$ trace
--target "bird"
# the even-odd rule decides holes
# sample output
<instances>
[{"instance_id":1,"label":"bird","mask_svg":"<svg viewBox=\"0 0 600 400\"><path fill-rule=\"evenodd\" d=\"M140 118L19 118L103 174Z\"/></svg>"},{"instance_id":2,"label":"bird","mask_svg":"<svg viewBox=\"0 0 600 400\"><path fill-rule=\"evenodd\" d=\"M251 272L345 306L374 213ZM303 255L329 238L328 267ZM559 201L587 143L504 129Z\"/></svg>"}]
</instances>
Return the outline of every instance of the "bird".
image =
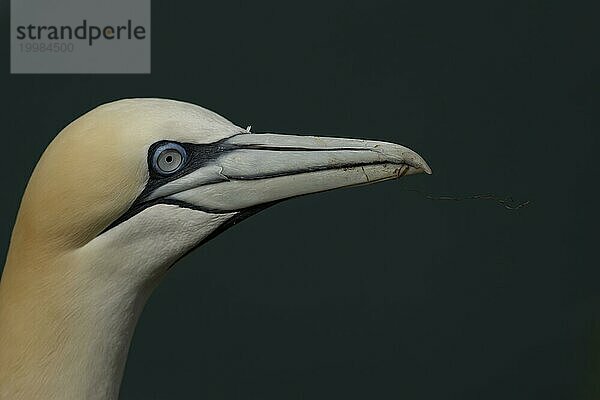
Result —
<instances>
[{"instance_id":1,"label":"bird","mask_svg":"<svg viewBox=\"0 0 600 400\"><path fill-rule=\"evenodd\" d=\"M100 105L70 123L51 142L38 160L23 194L12 233L0 284L0 399L97 399L108 400L117 399L132 335L146 300L175 263L191 251L242 220L283 200L338 188L363 185L420 173L431 174L431 169L420 155L404 146L380 141L272 133L254 133L203 107L178 100L151 98L129 98Z\"/></svg>"}]
</instances>

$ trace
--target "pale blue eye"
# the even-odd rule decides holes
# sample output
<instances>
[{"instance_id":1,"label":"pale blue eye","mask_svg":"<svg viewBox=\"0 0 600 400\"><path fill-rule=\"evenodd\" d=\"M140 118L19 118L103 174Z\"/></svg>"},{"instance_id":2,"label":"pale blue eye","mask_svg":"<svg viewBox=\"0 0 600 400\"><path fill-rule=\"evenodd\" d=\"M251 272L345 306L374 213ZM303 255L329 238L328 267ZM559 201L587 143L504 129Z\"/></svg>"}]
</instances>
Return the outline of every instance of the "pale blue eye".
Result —
<instances>
[{"instance_id":1,"label":"pale blue eye","mask_svg":"<svg viewBox=\"0 0 600 400\"><path fill-rule=\"evenodd\" d=\"M185 163L187 156L185 149L180 145L176 143L166 143L166 144L159 146L155 151L152 158L152 165L155 171L163 175L169 175L178 171Z\"/></svg>"}]
</instances>

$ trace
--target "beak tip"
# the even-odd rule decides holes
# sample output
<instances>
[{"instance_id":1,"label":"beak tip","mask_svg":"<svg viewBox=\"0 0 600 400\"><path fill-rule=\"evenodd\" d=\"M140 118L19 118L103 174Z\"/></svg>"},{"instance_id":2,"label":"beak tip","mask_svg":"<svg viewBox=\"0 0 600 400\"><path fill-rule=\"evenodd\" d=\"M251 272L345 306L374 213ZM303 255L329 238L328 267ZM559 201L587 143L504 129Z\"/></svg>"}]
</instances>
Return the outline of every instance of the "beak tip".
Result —
<instances>
[{"instance_id":1,"label":"beak tip","mask_svg":"<svg viewBox=\"0 0 600 400\"><path fill-rule=\"evenodd\" d=\"M428 175L432 175L432 170L426 161L419 155L415 153L415 155L413 159L416 167L420 170Z\"/></svg>"},{"instance_id":2,"label":"beak tip","mask_svg":"<svg viewBox=\"0 0 600 400\"><path fill-rule=\"evenodd\" d=\"M432 170L427 163L424 162L423 166L422 167L423 171L428 175L432 175Z\"/></svg>"},{"instance_id":3,"label":"beak tip","mask_svg":"<svg viewBox=\"0 0 600 400\"><path fill-rule=\"evenodd\" d=\"M432 170L424 158L414 151L408 148L398 145L394 146L400 146L403 150L400 157L401 160L411 166L413 170L413 173L425 173L428 175L432 175Z\"/></svg>"}]
</instances>

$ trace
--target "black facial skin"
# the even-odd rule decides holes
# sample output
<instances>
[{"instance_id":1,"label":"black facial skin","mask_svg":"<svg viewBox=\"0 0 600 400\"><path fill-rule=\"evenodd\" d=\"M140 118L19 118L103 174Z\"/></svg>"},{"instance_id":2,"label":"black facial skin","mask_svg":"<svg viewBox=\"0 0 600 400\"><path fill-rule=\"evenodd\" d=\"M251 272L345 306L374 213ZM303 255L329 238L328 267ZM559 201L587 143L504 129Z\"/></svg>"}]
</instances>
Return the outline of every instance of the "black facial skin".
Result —
<instances>
[{"instance_id":1,"label":"black facial skin","mask_svg":"<svg viewBox=\"0 0 600 400\"><path fill-rule=\"evenodd\" d=\"M185 208L218 214L233 212L231 211L214 210L199 207L180 201L170 199L158 198L150 201L146 200L154 190L170 182L178 179L198 169L215 160L224 152L240 148L242 147L224 143L227 138L211 144L196 144L162 141L152 144L149 149L147 158L149 177L147 184L142 192L127 211L105 229L101 234L109 230L132 217L145 209L157 204L170 204ZM152 159L156 150L166 143L177 143L185 149L187 156L185 163L174 173L169 175L157 172L153 166ZM212 239L231 227L249 217L279 202L279 200L236 211L235 215L218 227L194 247L180 257L179 260L198 247ZM224 178L210 183L215 183L228 180ZM174 263L167 268L173 268Z\"/></svg>"},{"instance_id":2,"label":"black facial skin","mask_svg":"<svg viewBox=\"0 0 600 400\"><path fill-rule=\"evenodd\" d=\"M199 208L180 201L161 198L150 200L147 199L156 189L168 183L191 173L215 160L223 153L237 148L237 146L224 143L231 138L227 138L216 142L208 144L200 144L184 143L168 141L160 141L152 144L148 150L147 161L149 175L148 180L144 189L136 199L128 210L104 230L102 234L147 208L157 204L170 204L193 209L214 213L224 213L224 211L204 209ZM187 156L185 163L175 172L171 174L164 174L157 171L153 166L152 159L156 150L167 143L177 143L185 149ZM207 183L215 183L228 180L224 178Z\"/></svg>"},{"instance_id":3,"label":"black facial skin","mask_svg":"<svg viewBox=\"0 0 600 400\"><path fill-rule=\"evenodd\" d=\"M219 155L229 150L233 150L236 146L225 144L227 138L211 144L197 144L162 141L157 142L151 145L148 151L147 159L149 174L149 178L145 188L135 202L142 202L147 199L154 190L170 182L178 179L204 166L217 159ZM176 143L183 147L187 154L187 158L184 163L176 172L169 174L165 174L155 170L152 161L155 151L160 147L169 143ZM227 180L223 179L208 183L214 183Z\"/></svg>"},{"instance_id":4,"label":"black facial skin","mask_svg":"<svg viewBox=\"0 0 600 400\"><path fill-rule=\"evenodd\" d=\"M196 248L211 240L226 230L249 217L269 207L278 203L283 200L270 202L235 211L227 211L202 208L180 201L169 199L159 198L152 200L146 200L154 190L170 182L178 179L216 160L225 152L243 148L257 148L253 146L242 146L224 143L232 137L230 137L210 144L196 144L167 141L160 141L151 145L148 151L147 160L149 175L148 181L144 189L136 199L128 210L101 232L106 232L145 209L157 204L169 204L191 209L218 214L235 212L236 214L218 227L194 247L180 257L179 260ZM185 162L177 171L171 174L159 173L153 166L153 156L157 149L167 143L176 143L183 147L187 155ZM220 180L216 180L207 184L227 181L227 177ZM268 150L277 150L273 148L264 148ZM171 269L175 262L166 269ZM244 135L246 132L239 133Z\"/></svg>"}]
</instances>

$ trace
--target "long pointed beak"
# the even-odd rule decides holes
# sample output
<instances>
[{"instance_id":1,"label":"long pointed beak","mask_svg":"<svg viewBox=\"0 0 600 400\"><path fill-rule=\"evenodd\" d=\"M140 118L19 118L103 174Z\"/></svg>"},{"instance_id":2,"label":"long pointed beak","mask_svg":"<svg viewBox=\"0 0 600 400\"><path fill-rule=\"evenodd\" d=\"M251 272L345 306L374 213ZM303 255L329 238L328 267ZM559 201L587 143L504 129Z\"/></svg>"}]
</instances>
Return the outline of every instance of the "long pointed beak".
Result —
<instances>
[{"instance_id":1,"label":"long pointed beak","mask_svg":"<svg viewBox=\"0 0 600 400\"><path fill-rule=\"evenodd\" d=\"M216 148L211 150L211 159L193 172L157 189L149 198L161 198L211 211L222 212L236 211L293 197L343 187L367 184L423 172L431 175L431 170L423 158L415 152L403 146L384 142L339 138L269 134L248 134L237 135L215 144Z\"/></svg>"}]
</instances>

